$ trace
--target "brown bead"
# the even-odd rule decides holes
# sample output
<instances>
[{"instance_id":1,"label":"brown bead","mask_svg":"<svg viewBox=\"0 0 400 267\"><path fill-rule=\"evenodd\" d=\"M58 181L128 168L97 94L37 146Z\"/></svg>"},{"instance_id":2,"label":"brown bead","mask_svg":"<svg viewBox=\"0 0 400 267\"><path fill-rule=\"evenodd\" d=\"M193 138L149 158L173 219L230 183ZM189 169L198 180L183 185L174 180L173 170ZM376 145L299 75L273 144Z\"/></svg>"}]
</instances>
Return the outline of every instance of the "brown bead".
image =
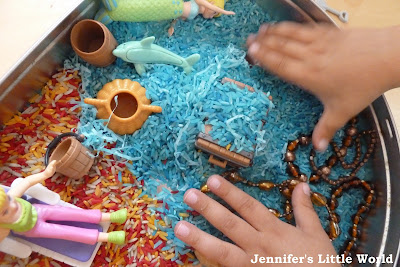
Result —
<instances>
[{"instance_id":1,"label":"brown bead","mask_svg":"<svg viewBox=\"0 0 400 267\"><path fill-rule=\"evenodd\" d=\"M338 202L336 198L332 198L330 202L330 208L331 210L335 210L338 205Z\"/></svg>"},{"instance_id":2,"label":"brown bead","mask_svg":"<svg viewBox=\"0 0 400 267\"><path fill-rule=\"evenodd\" d=\"M258 187L262 190L268 191L269 190L275 187L276 185L272 182L267 180L263 180L259 182Z\"/></svg>"},{"instance_id":3,"label":"brown bead","mask_svg":"<svg viewBox=\"0 0 400 267\"><path fill-rule=\"evenodd\" d=\"M339 223L341 219L341 217L336 213L332 213L331 216L332 221L337 222L335 223Z\"/></svg>"},{"instance_id":4,"label":"brown bead","mask_svg":"<svg viewBox=\"0 0 400 267\"><path fill-rule=\"evenodd\" d=\"M230 174L225 178L228 179L231 183L235 183L240 182L244 180L246 180L240 176L237 172L230 172Z\"/></svg>"},{"instance_id":5,"label":"brown bead","mask_svg":"<svg viewBox=\"0 0 400 267\"><path fill-rule=\"evenodd\" d=\"M247 180L242 181L243 183L249 186L254 186L252 187L256 186L257 188L258 184L257 182L257 184Z\"/></svg>"},{"instance_id":6,"label":"brown bead","mask_svg":"<svg viewBox=\"0 0 400 267\"><path fill-rule=\"evenodd\" d=\"M352 229L351 227L349 233L353 238L357 238L360 234L360 231L356 228L358 228L356 224L353 224L353 225Z\"/></svg>"},{"instance_id":7,"label":"brown bead","mask_svg":"<svg viewBox=\"0 0 400 267\"><path fill-rule=\"evenodd\" d=\"M352 143L352 137L350 136L346 136L343 140L343 145L347 147L350 147Z\"/></svg>"},{"instance_id":8,"label":"brown bead","mask_svg":"<svg viewBox=\"0 0 400 267\"><path fill-rule=\"evenodd\" d=\"M293 220L293 212L289 212L291 213L286 213L285 219L289 221Z\"/></svg>"},{"instance_id":9,"label":"brown bead","mask_svg":"<svg viewBox=\"0 0 400 267\"><path fill-rule=\"evenodd\" d=\"M286 202L285 206L285 210L286 216L285 215L286 220L290 221L291 220L293 219L292 206L291 207L290 203Z\"/></svg>"},{"instance_id":10,"label":"brown bead","mask_svg":"<svg viewBox=\"0 0 400 267\"><path fill-rule=\"evenodd\" d=\"M353 126L349 126L351 127L347 128L346 133L348 136L355 136L358 132L357 128Z\"/></svg>"},{"instance_id":11,"label":"brown bead","mask_svg":"<svg viewBox=\"0 0 400 267\"><path fill-rule=\"evenodd\" d=\"M330 225L329 230L330 228L330 232L329 236L331 240L336 239L340 234L340 229L338 223L331 221L330 220Z\"/></svg>"},{"instance_id":12,"label":"brown bead","mask_svg":"<svg viewBox=\"0 0 400 267\"><path fill-rule=\"evenodd\" d=\"M369 194L366 199L366 203L368 204L372 204L370 203L374 202L375 198L374 200L374 195L373 194Z\"/></svg>"},{"instance_id":13,"label":"brown bead","mask_svg":"<svg viewBox=\"0 0 400 267\"><path fill-rule=\"evenodd\" d=\"M294 188L300 183L300 181L295 179L291 179L289 182L289 185L288 186L291 191L295 189Z\"/></svg>"},{"instance_id":14,"label":"brown bead","mask_svg":"<svg viewBox=\"0 0 400 267\"><path fill-rule=\"evenodd\" d=\"M348 254L350 250L351 251L354 247L355 241L354 240L350 240L347 245L346 250L346 251Z\"/></svg>"},{"instance_id":15,"label":"brown bead","mask_svg":"<svg viewBox=\"0 0 400 267\"><path fill-rule=\"evenodd\" d=\"M307 182L308 178L304 173L300 173L300 175L296 178L301 182Z\"/></svg>"},{"instance_id":16,"label":"brown bead","mask_svg":"<svg viewBox=\"0 0 400 267\"><path fill-rule=\"evenodd\" d=\"M306 136L301 136L300 135L299 140L300 145L304 145L302 146L308 145L310 144L311 138Z\"/></svg>"},{"instance_id":17,"label":"brown bead","mask_svg":"<svg viewBox=\"0 0 400 267\"><path fill-rule=\"evenodd\" d=\"M202 191L200 192L206 193L210 192L210 190L207 185L208 184L203 184L200 189Z\"/></svg>"},{"instance_id":18,"label":"brown bead","mask_svg":"<svg viewBox=\"0 0 400 267\"><path fill-rule=\"evenodd\" d=\"M294 140L288 143L287 150L291 151L295 151L298 147L299 141L297 138L296 140Z\"/></svg>"},{"instance_id":19,"label":"brown bead","mask_svg":"<svg viewBox=\"0 0 400 267\"><path fill-rule=\"evenodd\" d=\"M287 213L285 217L285 218L287 221L291 221L292 220L294 216L293 213Z\"/></svg>"},{"instance_id":20,"label":"brown bead","mask_svg":"<svg viewBox=\"0 0 400 267\"><path fill-rule=\"evenodd\" d=\"M362 222L362 218L359 213L358 213L354 215L353 218L353 223L357 225Z\"/></svg>"},{"instance_id":21,"label":"brown bead","mask_svg":"<svg viewBox=\"0 0 400 267\"><path fill-rule=\"evenodd\" d=\"M287 164L287 168L286 170L288 174L292 176L297 178L299 175L299 167L296 165L290 162Z\"/></svg>"},{"instance_id":22,"label":"brown bead","mask_svg":"<svg viewBox=\"0 0 400 267\"><path fill-rule=\"evenodd\" d=\"M351 255L348 249L347 251L348 246L349 248L349 245L347 245L346 248L345 252L344 250L343 253L341 253L345 259L346 258L349 257ZM351 250L351 247L350 248Z\"/></svg>"},{"instance_id":23,"label":"brown bead","mask_svg":"<svg viewBox=\"0 0 400 267\"><path fill-rule=\"evenodd\" d=\"M348 189L350 186L350 184L348 183L346 183L342 185L343 190L344 189Z\"/></svg>"},{"instance_id":24,"label":"brown bead","mask_svg":"<svg viewBox=\"0 0 400 267\"><path fill-rule=\"evenodd\" d=\"M309 178L310 183L314 183L318 182L321 177L318 175L314 173L312 175L311 173L310 180Z\"/></svg>"},{"instance_id":25,"label":"brown bead","mask_svg":"<svg viewBox=\"0 0 400 267\"><path fill-rule=\"evenodd\" d=\"M326 166L322 166L320 169L323 175L329 176L331 172L331 169L330 168Z\"/></svg>"},{"instance_id":26,"label":"brown bead","mask_svg":"<svg viewBox=\"0 0 400 267\"><path fill-rule=\"evenodd\" d=\"M333 155L329 157L327 161L327 165L330 167L332 167L336 165L337 161L337 156L335 155Z\"/></svg>"},{"instance_id":27,"label":"brown bead","mask_svg":"<svg viewBox=\"0 0 400 267\"><path fill-rule=\"evenodd\" d=\"M312 192L311 197L312 202L317 206L321 206L321 207L326 205L327 204L327 200L326 197L321 194L316 192Z\"/></svg>"},{"instance_id":28,"label":"brown bead","mask_svg":"<svg viewBox=\"0 0 400 267\"><path fill-rule=\"evenodd\" d=\"M346 157L347 152L347 148L345 147L341 147L339 150L340 156L344 157L345 155Z\"/></svg>"},{"instance_id":29,"label":"brown bead","mask_svg":"<svg viewBox=\"0 0 400 267\"><path fill-rule=\"evenodd\" d=\"M274 215L277 217L280 217L280 212L278 210L271 208L269 208L269 211Z\"/></svg>"},{"instance_id":30,"label":"brown bead","mask_svg":"<svg viewBox=\"0 0 400 267\"><path fill-rule=\"evenodd\" d=\"M361 204L359 207L358 211L361 213L368 212L369 210L369 208L365 205Z\"/></svg>"},{"instance_id":31,"label":"brown bead","mask_svg":"<svg viewBox=\"0 0 400 267\"><path fill-rule=\"evenodd\" d=\"M340 187L337 189L336 190L333 195L334 196L337 198L341 197L343 192L342 188Z\"/></svg>"},{"instance_id":32,"label":"brown bead","mask_svg":"<svg viewBox=\"0 0 400 267\"><path fill-rule=\"evenodd\" d=\"M286 198L290 199L292 195L292 191L288 188L287 187L283 188L281 192L282 192L282 193Z\"/></svg>"},{"instance_id":33,"label":"brown bead","mask_svg":"<svg viewBox=\"0 0 400 267\"><path fill-rule=\"evenodd\" d=\"M287 162L291 162L295 161L296 157L294 153L294 152L291 151L287 151L285 154L284 161Z\"/></svg>"}]
</instances>

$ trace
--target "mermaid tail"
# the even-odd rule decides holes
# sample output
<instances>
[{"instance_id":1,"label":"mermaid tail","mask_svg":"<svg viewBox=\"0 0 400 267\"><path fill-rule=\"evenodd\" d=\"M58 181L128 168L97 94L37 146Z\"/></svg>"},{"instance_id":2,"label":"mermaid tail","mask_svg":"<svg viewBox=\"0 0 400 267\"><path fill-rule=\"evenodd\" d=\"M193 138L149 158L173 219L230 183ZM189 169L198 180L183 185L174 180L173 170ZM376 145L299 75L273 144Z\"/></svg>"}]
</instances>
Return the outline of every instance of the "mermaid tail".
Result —
<instances>
[{"instance_id":1,"label":"mermaid tail","mask_svg":"<svg viewBox=\"0 0 400 267\"><path fill-rule=\"evenodd\" d=\"M112 11L118 7L118 5L117 0L102 0L102 2L104 6L108 11Z\"/></svg>"},{"instance_id":2,"label":"mermaid tail","mask_svg":"<svg viewBox=\"0 0 400 267\"><path fill-rule=\"evenodd\" d=\"M184 3L184 0L102 0L104 7L97 12L95 19L105 24L111 23L113 21L139 22L154 21L160 21L164 20L175 19L182 16Z\"/></svg>"}]
</instances>

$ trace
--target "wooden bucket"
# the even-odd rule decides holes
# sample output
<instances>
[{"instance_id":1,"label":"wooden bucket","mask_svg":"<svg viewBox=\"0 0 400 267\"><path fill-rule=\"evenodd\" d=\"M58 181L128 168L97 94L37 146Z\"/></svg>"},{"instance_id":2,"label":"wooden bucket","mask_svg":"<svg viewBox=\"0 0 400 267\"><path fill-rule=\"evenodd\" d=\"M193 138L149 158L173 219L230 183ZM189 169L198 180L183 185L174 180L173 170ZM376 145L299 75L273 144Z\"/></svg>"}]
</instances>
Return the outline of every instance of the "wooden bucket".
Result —
<instances>
[{"instance_id":1,"label":"wooden bucket","mask_svg":"<svg viewBox=\"0 0 400 267\"><path fill-rule=\"evenodd\" d=\"M57 137L48 147L48 151L50 155L46 155L46 164L54 160L57 160L56 167L56 172L60 173L68 177L77 179L81 178L86 175L93 164L95 158L91 156L89 150L84 146L81 143L78 139L73 137L69 137L61 141L61 138ZM51 151L53 146L57 145L56 146L53 151Z\"/></svg>"}]
</instances>

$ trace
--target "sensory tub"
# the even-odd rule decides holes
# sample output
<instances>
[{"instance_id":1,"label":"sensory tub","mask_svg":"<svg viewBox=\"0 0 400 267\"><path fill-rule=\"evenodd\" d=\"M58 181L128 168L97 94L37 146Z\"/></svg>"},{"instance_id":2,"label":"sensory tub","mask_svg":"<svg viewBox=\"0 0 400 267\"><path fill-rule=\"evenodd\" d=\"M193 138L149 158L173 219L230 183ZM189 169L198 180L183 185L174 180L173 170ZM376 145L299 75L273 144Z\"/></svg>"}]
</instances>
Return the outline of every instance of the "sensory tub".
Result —
<instances>
[{"instance_id":1,"label":"sensory tub","mask_svg":"<svg viewBox=\"0 0 400 267\"><path fill-rule=\"evenodd\" d=\"M178 20L173 22L173 32L170 20L151 22L112 22L106 25L118 44L145 39L154 36L152 43L184 58L199 54L192 71L183 71L182 65L156 64L137 65L119 58L106 67L98 67L84 61L74 53L64 61L64 69L57 71L38 94L31 99L24 110L14 115L1 129L0 154L0 182L8 187L14 179L41 172L44 168L44 158L48 144L60 134L73 132L84 136L83 145L89 149L95 158L93 165L85 176L76 179L57 173L43 183L49 189L59 194L62 200L84 209L98 209L109 213L126 207L129 218L121 225L111 224L109 231L126 231L126 243L122 245L102 243L91 266L172 266L198 264L194 251L174 236L173 227L181 220L186 220L222 239L227 239L201 216L183 203L183 195L188 188L206 189L203 185L211 174L220 174L267 206L278 217L294 225L290 197L292 188L300 181L311 183L313 201L322 223L337 250L349 254L355 249L361 227L359 223L373 206L376 194L371 179L371 167L368 161L373 152L377 138L374 131L366 128L355 118L337 133L327 153L316 153L312 148L310 135L323 109L318 100L300 89L279 79L247 61L245 43L248 35L257 31L261 24L271 20L252 0L245 6L240 0L231 0L223 7L236 15L225 15L208 20L198 16L191 20ZM83 99L96 99L103 86L118 79L136 82L145 88L145 95L151 106L160 107L145 119L139 129L131 133L121 135L110 129L111 115L99 118L97 108ZM224 168L209 162L209 154L195 146L199 133L207 133L215 144L227 151L239 154L251 155L251 164L245 167L228 165ZM33 252L29 258L21 259L0 253L2 265L39 266L63 266L67 264ZM123 103L114 97L112 113ZM237 82L223 82L224 78L230 79Z\"/></svg>"}]
</instances>

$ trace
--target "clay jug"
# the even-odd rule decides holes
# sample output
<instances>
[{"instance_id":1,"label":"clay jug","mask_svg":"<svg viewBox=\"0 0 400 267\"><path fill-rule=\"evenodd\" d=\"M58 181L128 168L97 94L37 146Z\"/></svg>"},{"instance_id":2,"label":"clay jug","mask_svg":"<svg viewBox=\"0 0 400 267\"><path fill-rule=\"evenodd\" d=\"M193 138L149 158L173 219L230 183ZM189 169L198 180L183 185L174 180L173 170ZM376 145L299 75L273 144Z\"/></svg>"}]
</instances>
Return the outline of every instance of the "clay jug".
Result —
<instances>
[{"instance_id":1,"label":"clay jug","mask_svg":"<svg viewBox=\"0 0 400 267\"><path fill-rule=\"evenodd\" d=\"M137 82L136 81L117 79L104 85L104 87L97 93L97 99L87 98L83 101L88 104L93 105L97 108L97 117L101 119L110 119L108 126L111 130L120 135L127 134L131 134L140 128L150 115L152 112L160 113L163 109L158 106L150 106L151 101L145 96L146 89Z\"/></svg>"}]
</instances>

